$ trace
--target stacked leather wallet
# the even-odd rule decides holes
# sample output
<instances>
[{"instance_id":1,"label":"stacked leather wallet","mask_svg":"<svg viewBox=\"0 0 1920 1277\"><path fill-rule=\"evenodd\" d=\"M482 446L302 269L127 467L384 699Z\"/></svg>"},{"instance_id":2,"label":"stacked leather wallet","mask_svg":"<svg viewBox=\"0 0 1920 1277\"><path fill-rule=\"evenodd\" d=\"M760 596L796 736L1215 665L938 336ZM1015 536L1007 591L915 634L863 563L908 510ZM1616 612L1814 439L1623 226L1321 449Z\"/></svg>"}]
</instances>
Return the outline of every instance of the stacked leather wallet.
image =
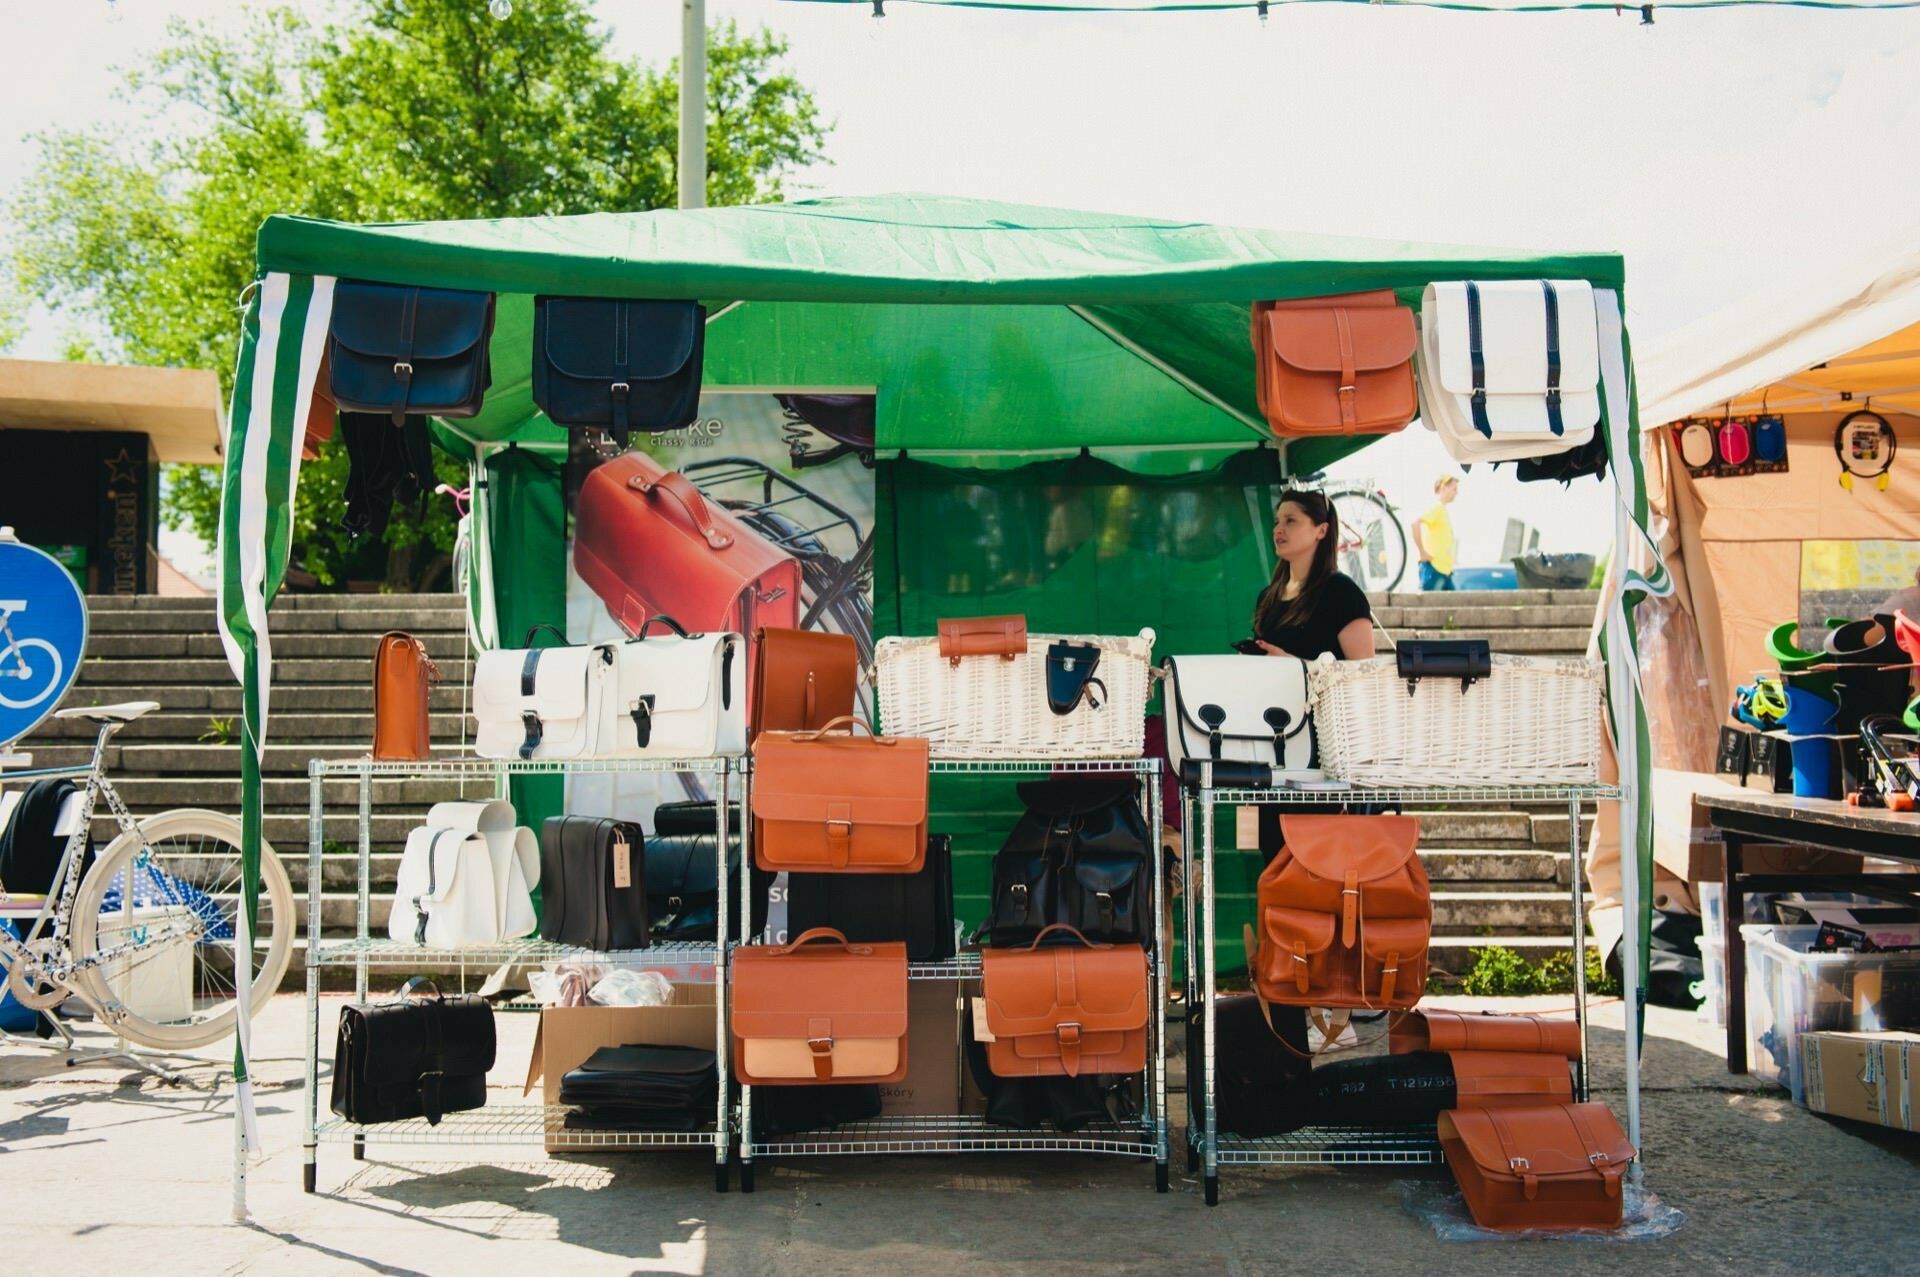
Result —
<instances>
[{"instance_id":1,"label":"stacked leather wallet","mask_svg":"<svg viewBox=\"0 0 1920 1277\"><path fill-rule=\"evenodd\" d=\"M699 1129L713 1120L717 1098L718 1076L716 1056L712 1050L683 1046L635 1044L600 1048L581 1065L563 1075L558 1099L572 1109L565 1122L569 1129L688 1131Z\"/></svg>"}]
</instances>

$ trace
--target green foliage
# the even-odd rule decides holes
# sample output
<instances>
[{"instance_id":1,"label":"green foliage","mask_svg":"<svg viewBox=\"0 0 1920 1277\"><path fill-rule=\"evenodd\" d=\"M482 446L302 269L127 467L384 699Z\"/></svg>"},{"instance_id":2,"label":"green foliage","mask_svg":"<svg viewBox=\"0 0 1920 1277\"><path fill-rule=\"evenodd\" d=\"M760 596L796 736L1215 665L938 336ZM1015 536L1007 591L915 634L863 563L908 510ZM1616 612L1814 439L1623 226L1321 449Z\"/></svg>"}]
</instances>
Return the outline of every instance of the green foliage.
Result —
<instances>
[{"instance_id":1,"label":"green foliage","mask_svg":"<svg viewBox=\"0 0 1920 1277\"><path fill-rule=\"evenodd\" d=\"M1536 965L1511 949L1499 945L1470 950L1475 964L1462 980L1462 991L1468 995L1484 997L1507 997L1573 992L1575 983L1572 954L1564 951L1555 952ZM1618 985L1605 973L1597 948L1585 949L1588 994L1605 995L1618 993Z\"/></svg>"},{"instance_id":2,"label":"green foliage","mask_svg":"<svg viewBox=\"0 0 1920 1277\"><path fill-rule=\"evenodd\" d=\"M348 0L319 26L284 8L258 12L234 35L175 22L168 47L126 77L124 111L113 127L40 136L38 165L9 203L22 292L102 335L94 356L144 364L216 368L229 389L239 328L239 296L253 275L253 235L267 214L284 211L352 221L482 218L647 210L676 204L677 64L659 69L613 57L582 0L519 0L507 22L496 22L478 0ZM716 205L779 199L784 175L821 158L827 130L806 87L778 69L787 46L767 31L744 34L730 21L709 31L707 201ZM365 554L335 530L345 478L345 452L336 445L304 466L296 513L294 562L325 584L341 580ZM430 500L424 522L397 513L387 532L389 585L416 586L451 545L453 523L445 500ZM162 517L213 542L219 499L219 475L178 466L169 473ZM453 466L444 477L464 486L465 472ZM6 337L6 310L0 301L0 345Z\"/></svg>"},{"instance_id":3,"label":"green foliage","mask_svg":"<svg viewBox=\"0 0 1920 1277\"><path fill-rule=\"evenodd\" d=\"M229 745L237 743L239 736L236 717L209 717L207 729L196 738L198 743L224 745Z\"/></svg>"},{"instance_id":4,"label":"green foliage","mask_svg":"<svg viewBox=\"0 0 1920 1277\"><path fill-rule=\"evenodd\" d=\"M0 262L0 353L4 353L16 343L25 332L27 305L4 262Z\"/></svg>"}]
</instances>

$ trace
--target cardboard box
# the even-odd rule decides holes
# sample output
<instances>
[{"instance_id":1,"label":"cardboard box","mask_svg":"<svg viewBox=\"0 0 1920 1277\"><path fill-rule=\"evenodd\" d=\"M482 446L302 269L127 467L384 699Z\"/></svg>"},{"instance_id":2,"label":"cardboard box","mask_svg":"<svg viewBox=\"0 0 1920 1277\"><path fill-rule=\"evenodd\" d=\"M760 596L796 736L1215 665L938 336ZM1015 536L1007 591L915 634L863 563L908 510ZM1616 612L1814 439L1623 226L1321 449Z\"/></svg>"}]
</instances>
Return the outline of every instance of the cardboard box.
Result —
<instances>
[{"instance_id":1,"label":"cardboard box","mask_svg":"<svg viewBox=\"0 0 1920 1277\"><path fill-rule=\"evenodd\" d=\"M959 980L916 980L909 983L908 1071L902 1082L880 1085L882 1115L945 1116L955 1114L959 1102L961 1069L959 1033L963 982Z\"/></svg>"},{"instance_id":2,"label":"cardboard box","mask_svg":"<svg viewBox=\"0 0 1920 1277\"><path fill-rule=\"evenodd\" d=\"M1806 1077L1806 1105L1814 1111L1907 1131L1915 1131L1916 1074L1920 1072L1920 1034L1901 1032L1810 1032L1801 1036L1801 1051Z\"/></svg>"},{"instance_id":3,"label":"cardboard box","mask_svg":"<svg viewBox=\"0 0 1920 1277\"><path fill-rule=\"evenodd\" d=\"M673 1005L661 1007L562 1007L542 1009L523 1094L528 1094L540 1082L547 1113L546 1151L579 1151L622 1146L595 1142L589 1133L566 1130L558 1110L560 1086L565 1073L581 1065L600 1047L636 1044L670 1045L714 1048L716 1037L715 987L709 984L675 984Z\"/></svg>"}]
</instances>

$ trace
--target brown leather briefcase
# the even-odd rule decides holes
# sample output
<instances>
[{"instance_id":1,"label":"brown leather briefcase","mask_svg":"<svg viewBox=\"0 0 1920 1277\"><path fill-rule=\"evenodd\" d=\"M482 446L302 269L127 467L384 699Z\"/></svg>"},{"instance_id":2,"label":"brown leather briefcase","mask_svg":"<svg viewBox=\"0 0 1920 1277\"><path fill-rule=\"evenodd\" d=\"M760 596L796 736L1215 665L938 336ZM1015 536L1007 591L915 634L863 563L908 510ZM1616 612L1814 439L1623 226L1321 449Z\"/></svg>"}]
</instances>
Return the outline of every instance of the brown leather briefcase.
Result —
<instances>
[{"instance_id":1,"label":"brown leather briefcase","mask_svg":"<svg viewBox=\"0 0 1920 1277\"><path fill-rule=\"evenodd\" d=\"M1028 653L1027 626L1023 614L984 617L949 618L937 620L938 651L956 668L964 656L997 656L1004 660L1011 660Z\"/></svg>"},{"instance_id":2,"label":"brown leather briefcase","mask_svg":"<svg viewBox=\"0 0 1920 1277\"><path fill-rule=\"evenodd\" d=\"M1428 877L1416 854L1418 820L1407 816L1335 815L1283 815L1280 819L1283 844L1258 881L1256 894L1260 943L1252 978L1256 988L1269 1002L1314 1007L1396 1009L1413 1007L1424 993L1431 926L1431 899Z\"/></svg>"},{"instance_id":3,"label":"brown leather briefcase","mask_svg":"<svg viewBox=\"0 0 1920 1277\"><path fill-rule=\"evenodd\" d=\"M742 1082L757 1085L898 1082L907 1071L908 963L904 943L849 944L841 932L816 927L783 946L746 945L733 950L730 1016L736 1074Z\"/></svg>"},{"instance_id":4,"label":"brown leather briefcase","mask_svg":"<svg viewBox=\"0 0 1920 1277\"><path fill-rule=\"evenodd\" d=\"M1606 1105L1598 1103L1445 1110L1438 1117L1439 1140L1476 1223L1494 1230L1618 1228L1622 1217L1622 1180L1636 1152Z\"/></svg>"},{"instance_id":5,"label":"brown leather briefcase","mask_svg":"<svg viewBox=\"0 0 1920 1277\"><path fill-rule=\"evenodd\" d=\"M1065 923L1044 928L1029 947L982 950L982 992L986 1025L993 1038L987 1045L989 1070L997 1077L1079 1076L1083 1074L1132 1074L1145 1069L1149 997L1146 952L1137 945L1094 944ZM1040 946L1052 932L1063 932L1078 943Z\"/></svg>"},{"instance_id":6,"label":"brown leather briefcase","mask_svg":"<svg viewBox=\"0 0 1920 1277\"><path fill-rule=\"evenodd\" d=\"M1275 434L1301 436L1393 433L1403 428L1419 413L1412 362L1418 335L1412 310L1399 303L1391 290L1253 304L1252 340L1256 354L1256 396Z\"/></svg>"},{"instance_id":7,"label":"brown leather briefcase","mask_svg":"<svg viewBox=\"0 0 1920 1277\"><path fill-rule=\"evenodd\" d=\"M1579 1024L1575 1020L1531 1014L1480 1013L1474 1014L1443 1010L1414 1011L1396 1020L1389 1032L1389 1050L1394 1053L1422 1051L1460 1051L1552 1054L1572 1061L1581 1058Z\"/></svg>"},{"instance_id":8,"label":"brown leather briefcase","mask_svg":"<svg viewBox=\"0 0 1920 1277\"><path fill-rule=\"evenodd\" d=\"M810 732L765 732L755 741L751 807L756 821L753 854L759 867L768 871L894 873L917 873L925 862L929 792L929 745L924 738L858 736L853 729L860 720L846 715Z\"/></svg>"},{"instance_id":9,"label":"brown leather briefcase","mask_svg":"<svg viewBox=\"0 0 1920 1277\"><path fill-rule=\"evenodd\" d=\"M857 643L852 636L822 631L764 628L754 633L753 690L750 697L749 738L757 737L763 731L806 731L816 729L835 719L854 715L859 663Z\"/></svg>"},{"instance_id":10,"label":"brown leather briefcase","mask_svg":"<svg viewBox=\"0 0 1920 1277\"><path fill-rule=\"evenodd\" d=\"M1573 1102L1572 1081L1568 1060L1561 1055L1494 1051L1452 1051L1447 1053L1453 1068L1457 1108L1521 1107Z\"/></svg>"},{"instance_id":11,"label":"brown leather briefcase","mask_svg":"<svg viewBox=\"0 0 1920 1277\"><path fill-rule=\"evenodd\" d=\"M431 757L429 713L431 688L440 679L437 665L429 658L422 640L404 632L388 632L380 638L374 663L374 705L375 721L371 757L382 760L425 760Z\"/></svg>"}]
</instances>

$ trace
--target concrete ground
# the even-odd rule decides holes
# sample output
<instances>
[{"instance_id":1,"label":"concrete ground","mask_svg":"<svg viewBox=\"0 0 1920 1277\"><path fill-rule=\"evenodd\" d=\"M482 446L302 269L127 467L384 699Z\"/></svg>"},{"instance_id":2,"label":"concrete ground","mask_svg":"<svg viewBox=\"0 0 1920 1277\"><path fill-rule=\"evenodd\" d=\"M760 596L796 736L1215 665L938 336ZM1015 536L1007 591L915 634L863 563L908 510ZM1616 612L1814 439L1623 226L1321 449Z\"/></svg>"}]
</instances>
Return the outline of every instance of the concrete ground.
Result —
<instances>
[{"instance_id":1,"label":"concrete ground","mask_svg":"<svg viewBox=\"0 0 1920 1277\"><path fill-rule=\"evenodd\" d=\"M1684 1013L1654 1010L1645 1065L1646 1186L1687 1218L1678 1232L1657 1241L1444 1242L1401 1205L1408 1181L1427 1180L1427 1195L1446 1192L1446 1171L1223 1169L1220 1207L1207 1210L1176 1142L1173 1193L1155 1195L1150 1165L1082 1156L1003 1155L795 1160L761 1166L755 1195L713 1193L710 1154L681 1152L547 1158L537 1149L373 1148L363 1164L338 1145L322 1146L317 1195L300 1191L301 998L280 996L255 1025L265 1156L250 1168L251 1224L232 1224L232 1090L214 1053L188 1071L207 1091L164 1087L122 1066L68 1067L27 1047L0 1047L0 1171L17 1241L62 1271L458 1274L1033 1272L1511 1272L1876 1273L1920 1270L1920 1230L1911 1214L1920 1188L1920 1138L1830 1121L1797 1108L1781 1092L1724 1072L1715 1032ZM1595 1097L1622 1106L1621 1008L1595 1008ZM535 1020L501 1015L497 1085L517 1100ZM322 1023L335 1022L337 999L326 1000Z\"/></svg>"}]
</instances>

